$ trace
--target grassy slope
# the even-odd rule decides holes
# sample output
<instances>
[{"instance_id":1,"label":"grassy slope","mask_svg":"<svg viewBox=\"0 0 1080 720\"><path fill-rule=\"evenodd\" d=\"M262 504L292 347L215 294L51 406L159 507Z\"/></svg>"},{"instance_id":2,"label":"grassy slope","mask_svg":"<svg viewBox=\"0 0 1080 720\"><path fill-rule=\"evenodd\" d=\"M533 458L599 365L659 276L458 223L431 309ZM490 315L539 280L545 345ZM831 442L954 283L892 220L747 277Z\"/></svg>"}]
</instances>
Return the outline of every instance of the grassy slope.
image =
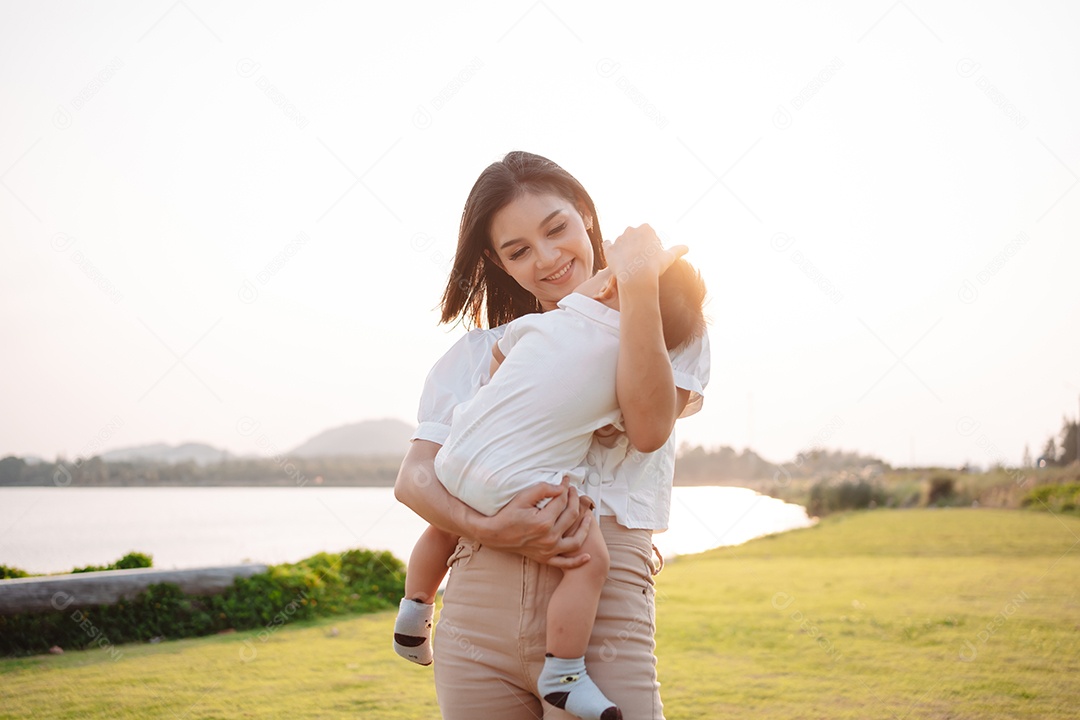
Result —
<instances>
[{"instance_id":1,"label":"grassy slope","mask_svg":"<svg viewBox=\"0 0 1080 720\"><path fill-rule=\"evenodd\" d=\"M727 717L802 718L932 718L1075 717L1080 697L1080 520L1039 513L951 509L873 512L831 517L816 527L677 560L659 576L657 601L659 670L668 720ZM0 662L0 718L169 717L191 718L318 717L415 718L438 717L429 671L398 660L388 648L393 614L379 614L282 627L262 641L255 632L113 649L121 658L100 650Z\"/></svg>"},{"instance_id":2,"label":"grassy slope","mask_svg":"<svg viewBox=\"0 0 1080 720\"><path fill-rule=\"evenodd\" d=\"M765 717L830 718L1074 717L1080 702L1080 625L1080 520L1008 511L951 510L881 511L834 517L818 526L687 559L671 567L658 602L658 652L669 718L738 716L748 708ZM695 597L711 600L710 612L695 624L684 618Z\"/></svg>"},{"instance_id":3,"label":"grassy slope","mask_svg":"<svg viewBox=\"0 0 1080 720\"><path fill-rule=\"evenodd\" d=\"M886 493L885 507L906 507L927 506L931 479L939 477L950 478L954 481L954 494L933 504L957 507L970 507L974 504L984 508L1021 508L1024 499L1034 487L1080 482L1080 463L1064 467L1030 468L995 468L981 473L967 473L951 468L892 469L874 477L871 482ZM812 488L821 481L821 476L816 474L811 477L796 477L779 484L773 477L731 481L732 485L748 487L764 494L805 506L809 503ZM840 480L843 473L831 473L834 482ZM848 481L857 481L855 477L848 475Z\"/></svg>"}]
</instances>

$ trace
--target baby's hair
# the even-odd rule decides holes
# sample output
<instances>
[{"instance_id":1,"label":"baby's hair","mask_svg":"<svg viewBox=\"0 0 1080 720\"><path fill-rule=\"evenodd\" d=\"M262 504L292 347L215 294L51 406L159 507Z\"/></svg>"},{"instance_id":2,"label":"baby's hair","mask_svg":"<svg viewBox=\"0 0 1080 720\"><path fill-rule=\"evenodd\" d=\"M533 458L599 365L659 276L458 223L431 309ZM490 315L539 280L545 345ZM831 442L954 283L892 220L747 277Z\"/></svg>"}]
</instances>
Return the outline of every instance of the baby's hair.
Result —
<instances>
[{"instance_id":1,"label":"baby's hair","mask_svg":"<svg viewBox=\"0 0 1080 720\"><path fill-rule=\"evenodd\" d=\"M706 288L699 272L683 259L679 258L659 277L659 302L665 345L670 352L681 348L704 334L705 330L705 320L703 310Z\"/></svg>"}]
</instances>

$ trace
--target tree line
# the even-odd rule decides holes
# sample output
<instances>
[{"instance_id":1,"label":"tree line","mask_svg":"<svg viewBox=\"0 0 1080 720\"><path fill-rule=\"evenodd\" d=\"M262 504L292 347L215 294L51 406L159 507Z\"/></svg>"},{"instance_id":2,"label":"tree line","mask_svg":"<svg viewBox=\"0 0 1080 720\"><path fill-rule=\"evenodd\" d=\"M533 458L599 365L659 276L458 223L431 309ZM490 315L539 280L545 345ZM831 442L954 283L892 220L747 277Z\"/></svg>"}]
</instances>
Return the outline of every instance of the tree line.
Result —
<instances>
[{"instance_id":1,"label":"tree line","mask_svg":"<svg viewBox=\"0 0 1080 720\"><path fill-rule=\"evenodd\" d=\"M12 456L0 459L0 486L116 487L123 486L393 486L402 457L388 455L364 457L227 459L219 462L201 464L191 461L170 464L153 461L106 461L97 456L69 461L62 458L53 463L31 462ZM881 460L852 453L816 449L801 453L792 461L780 464L771 463L748 449L737 451L727 445L710 451L698 446L683 445L678 456L675 481L676 485L707 485L732 481L771 480L812 477L842 471L885 470L889 467Z\"/></svg>"},{"instance_id":2,"label":"tree line","mask_svg":"<svg viewBox=\"0 0 1080 720\"><path fill-rule=\"evenodd\" d=\"M233 459L201 464L193 461L166 463L151 461L106 461L99 457L67 459L60 458L55 462L28 462L14 455L0 459L0 486L305 486L393 486L401 461L400 455L363 457L288 458L284 457ZM827 477L842 473L851 473L868 478L893 469L881 459L852 452L814 448L799 453L793 460L778 464L766 460L750 449L736 450L728 445L713 449L683 444L679 450L675 475L675 485L707 485L738 481L772 481L782 485L791 480ZM1078 424L1066 419L1058 436L1047 440L1040 456L1033 460L1025 447L1023 466L1064 466L1076 461L1078 456Z\"/></svg>"},{"instance_id":3,"label":"tree line","mask_svg":"<svg viewBox=\"0 0 1080 720\"><path fill-rule=\"evenodd\" d=\"M214 463L200 464L190 461L171 464L148 461L107 462L99 457L69 461L61 458L54 462L27 463L21 458L10 456L0 459L0 486L55 486L59 487L134 486L393 486L402 458L395 456L309 458L279 458L231 459Z\"/></svg>"},{"instance_id":4,"label":"tree line","mask_svg":"<svg viewBox=\"0 0 1080 720\"><path fill-rule=\"evenodd\" d=\"M1080 456L1080 427L1077 422L1070 422L1067 418L1063 418L1063 426L1057 438L1051 436L1047 439L1040 456L1035 463L1030 462L1030 454L1025 450L1025 464L1030 465L1034 464L1040 466L1065 466L1077 461Z\"/></svg>"}]
</instances>

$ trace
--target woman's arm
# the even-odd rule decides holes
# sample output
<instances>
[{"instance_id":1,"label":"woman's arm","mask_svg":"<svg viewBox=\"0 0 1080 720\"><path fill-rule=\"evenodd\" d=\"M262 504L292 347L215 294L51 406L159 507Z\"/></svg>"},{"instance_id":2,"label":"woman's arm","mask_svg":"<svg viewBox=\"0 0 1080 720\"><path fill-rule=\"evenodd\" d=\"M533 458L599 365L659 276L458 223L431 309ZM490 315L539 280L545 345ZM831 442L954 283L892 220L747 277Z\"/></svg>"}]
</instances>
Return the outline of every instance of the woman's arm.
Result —
<instances>
[{"instance_id":1,"label":"woman's arm","mask_svg":"<svg viewBox=\"0 0 1080 720\"><path fill-rule=\"evenodd\" d=\"M577 567L588 561L589 555L579 553L592 521L592 513L588 511L589 500L567 484L555 485L540 483L523 491L494 516L486 517L451 495L437 479L434 469L434 459L441 445L428 441L414 439L403 461L395 485L395 497L433 525L447 531L476 540L482 544L498 549L516 552L539 562L566 569ZM535 506L542 498L552 498L542 510Z\"/></svg>"},{"instance_id":2,"label":"woman's arm","mask_svg":"<svg viewBox=\"0 0 1080 720\"><path fill-rule=\"evenodd\" d=\"M665 250L651 227L645 225L628 229L605 252L618 283L620 322L620 342L616 384L617 396L628 438L635 448L642 452L654 452L666 443L676 420L689 398L689 391L677 392L672 372L671 360L664 342L659 307L658 291L659 277L676 259L687 251L684 245Z\"/></svg>"},{"instance_id":3,"label":"woman's arm","mask_svg":"<svg viewBox=\"0 0 1080 720\"><path fill-rule=\"evenodd\" d=\"M609 424L595 431L594 436L599 444L604 447L611 449L617 446L620 438L624 436L624 432L619 430L613 425ZM676 414L679 418L688 404L691 395L691 391L680 387L676 387Z\"/></svg>"}]
</instances>

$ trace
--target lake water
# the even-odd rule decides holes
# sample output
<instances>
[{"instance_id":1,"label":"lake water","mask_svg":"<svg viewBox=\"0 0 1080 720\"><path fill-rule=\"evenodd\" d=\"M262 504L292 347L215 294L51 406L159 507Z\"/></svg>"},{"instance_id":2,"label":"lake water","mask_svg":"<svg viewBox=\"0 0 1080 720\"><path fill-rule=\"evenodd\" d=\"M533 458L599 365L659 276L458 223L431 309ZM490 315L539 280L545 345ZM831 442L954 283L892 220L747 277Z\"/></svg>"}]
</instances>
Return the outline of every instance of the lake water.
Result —
<instances>
[{"instance_id":1,"label":"lake water","mask_svg":"<svg viewBox=\"0 0 1080 720\"><path fill-rule=\"evenodd\" d=\"M360 547L389 550L404 561L426 524L394 499L392 488L36 488L0 488L0 563L35 573L63 572L79 566L109 564L132 550L152 554L155 567L168 569L226 565L244 562L291 563L321 551L333 552ZM754 537L812 525L804 509L742 488L720 487L675 487L669 531L654 536L654 542L665 557L700 552L717 546L739 544Z\"/></svg>"}]
</instances>

